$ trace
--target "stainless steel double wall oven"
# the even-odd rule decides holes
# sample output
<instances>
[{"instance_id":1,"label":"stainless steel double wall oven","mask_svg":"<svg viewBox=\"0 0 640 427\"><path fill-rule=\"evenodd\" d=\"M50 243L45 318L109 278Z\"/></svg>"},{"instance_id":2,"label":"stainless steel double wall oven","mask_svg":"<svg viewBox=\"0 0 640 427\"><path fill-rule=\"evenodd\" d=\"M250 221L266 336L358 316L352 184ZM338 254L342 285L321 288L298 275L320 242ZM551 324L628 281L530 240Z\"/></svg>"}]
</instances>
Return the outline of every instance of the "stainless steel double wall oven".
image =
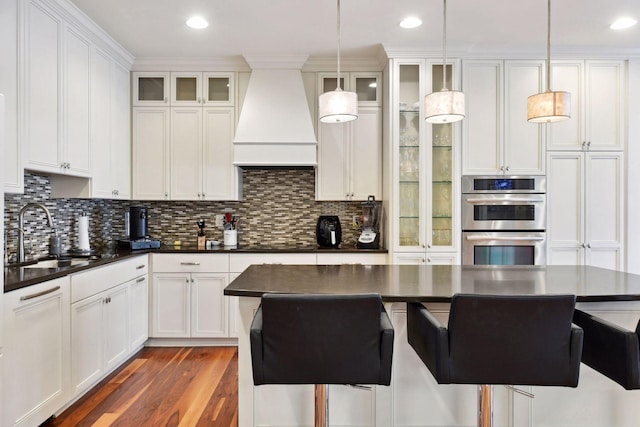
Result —
<instances>
[{"instance_id":1,"label":"stainless steel double wall oven","mask_svg":"<svg viewBox=\"0 0 640 427\"><path fill-rule=\"evenodd\" d=\"M462 193L462 263L466 265L544 265L546 261L546 178L542 176L504 176L463 176L461 185Z\"/></svg>"}]
</instances>

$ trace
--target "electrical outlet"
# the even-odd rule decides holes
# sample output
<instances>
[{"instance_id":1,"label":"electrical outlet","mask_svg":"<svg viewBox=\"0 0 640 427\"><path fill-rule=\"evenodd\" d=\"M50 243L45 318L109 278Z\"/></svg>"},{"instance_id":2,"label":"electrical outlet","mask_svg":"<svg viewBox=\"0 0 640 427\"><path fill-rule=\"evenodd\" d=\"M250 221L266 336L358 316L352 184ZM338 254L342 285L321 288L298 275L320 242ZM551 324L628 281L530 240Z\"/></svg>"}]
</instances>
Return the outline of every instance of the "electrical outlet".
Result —
<instances>
[{"instance_id":1,"label":"electrical outlet","mask_svg":"<svg viewBox=\"0 0 640 427\"><path fill-rule=\"evenodd\" d=\"M352 220L352 227L354 228L358 228L359 226L359 219L357 215L353 215Z\"/></svg>"},{"instance_id":2,"label":"electrical outlet","mask_svg":"<svg viewBox=\"0 0 640 427\"><path fill-rule=\"evenodd\" d=\"M224 215L220 214L216 215L215 216L215 226L218 227L222 228L223 226Z\"/></svg>"}]
</instances>

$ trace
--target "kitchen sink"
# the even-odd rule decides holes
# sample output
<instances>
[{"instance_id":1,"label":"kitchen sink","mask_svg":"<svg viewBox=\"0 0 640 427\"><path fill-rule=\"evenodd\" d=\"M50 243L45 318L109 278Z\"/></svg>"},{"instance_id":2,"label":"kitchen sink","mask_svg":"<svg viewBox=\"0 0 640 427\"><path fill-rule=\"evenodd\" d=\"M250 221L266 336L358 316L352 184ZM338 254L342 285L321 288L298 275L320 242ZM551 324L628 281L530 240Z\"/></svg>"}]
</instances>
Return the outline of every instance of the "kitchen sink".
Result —
<instances>
[{"instance_id":1,"label":"kitchen sink","mask_svg":"<svg viewBox=\"0 0 640 427\"><path fill-rule=\"evenodd\" d=\"M24 268L58 268L67 267L88 265L90 261L86 258L72 258L68 259L61 259L43 260L38 262L34 264L24 266Z\"/></svg>"}]
</instances>

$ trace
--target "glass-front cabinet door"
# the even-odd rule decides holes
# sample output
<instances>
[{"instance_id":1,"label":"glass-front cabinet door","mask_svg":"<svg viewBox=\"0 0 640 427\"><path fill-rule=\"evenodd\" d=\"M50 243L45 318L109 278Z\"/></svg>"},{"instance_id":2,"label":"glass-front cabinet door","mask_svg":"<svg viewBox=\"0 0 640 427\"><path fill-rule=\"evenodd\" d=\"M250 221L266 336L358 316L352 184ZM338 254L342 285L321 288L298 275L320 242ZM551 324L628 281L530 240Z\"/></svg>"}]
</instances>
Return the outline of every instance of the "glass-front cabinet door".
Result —
<instances>
[{"instance_id":1,"label":"glass-front cabinet door","mask_svg":"<svg viewBox=\"0 0 640 427\"><path fill-rule=\"evenodd\" d=\"M214 73L209 73L205 72L203 75L203 101L205 105L218 106L233 106L235 97L235 84L234 73L222 73L218 72Z\"/></svg>"},{"instance_id":2,"label":"glass-front cabinet door","mask_svg":"<svg viewBox=\"0 0 640 427\"><path fill-rule=\"evenodd\" d=\"M397 124L397 152L394 179L398 181L394 189L394 202L397 218L394 229L394 251L407 253L430 252L440 252L457 253L459 245L459 208L459 171L457 135L457 124L429 124L424 121L424 96L428 93L441 90L443 68L441 61L429 60L410 63L398 60L395 67L397 80L394 110L398 116L394 120ZM457 87L453 65L446 66L448 88ZM426 264L429 257L424 257Z\"/></svg>"},{"instance_id":3,"label":"glass-front cabinet door","mask_svg":"<svg viewBox=\"0 0 640 427\"><path fill-rule=\"evenodd\" d=\"M166 72L134 72L132 75L132 83L133 87L132 92L132 102L133 106L170 106L170 73Z\"/></svg>"},{"instance_id":4,"label":"glass-front cabinet door","mask_svg":"<svg viewBox=\"0 0 640 427\"><path fill-rule=\"evenodd\" d=\"M171 106L234 106L234 84L233 73L193 72L171 72L171 78L172 82L171 87Z\"/></svg>"}]
</instances>

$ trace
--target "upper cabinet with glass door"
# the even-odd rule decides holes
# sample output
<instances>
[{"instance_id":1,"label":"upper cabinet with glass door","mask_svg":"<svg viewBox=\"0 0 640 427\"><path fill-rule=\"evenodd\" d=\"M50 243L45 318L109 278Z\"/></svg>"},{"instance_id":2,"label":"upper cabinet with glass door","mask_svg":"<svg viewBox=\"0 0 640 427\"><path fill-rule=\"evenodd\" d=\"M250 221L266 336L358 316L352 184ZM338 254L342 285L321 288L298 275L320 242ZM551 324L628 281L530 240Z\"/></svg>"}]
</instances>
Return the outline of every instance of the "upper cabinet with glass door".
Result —
<instances>
[{"instance_id":1,"label":"upper cabinet with glass door","mask_svg":"<svg viewBox=\"0 0 640 427\"><path fill-rule=\"evenodd\" d=\"M358 99L358 105L363 107L366 106L382 106L381 92L380 88L381 84L381 73L377 72L346 72L341 74L340 84L341 90L356 92ZM336 73L318 73L320 89L320 93L336 90L337 85L337 80Z\"/></svg>"},{"instance_id":2,"label":"upper cabinet with glass door","mask_svg":"<svg viewBox=\"0 0 640 427\"><path fill-rule=\"evenodd\" d=\"M132 106L170 106L170 72L135 72L131 74L133 78L132 85Z\"/></svg>"},{"instance_id":3,"label":"upper cabinet with glass door","mask_svg":"<svg viewBox=\"0 0 640 427\"><path fill-rule=\"evenodd\" d=\"M397 142L397 156L393 168L397 171L394 175L396 182L393 191L395 223L393 229L394 251L404 253L445 252L456 253L458 245L458 189L457 178L459 169L457 136L454 132L457 127L453 124L427 124L424 120L422 105L425 94L442 89L443 65L434 60L407 62L399 60L396 66L397 81L394 111L397 111ZM455 78L452 74L453 65L446 65L448 87L456 87Z\"/></svg>"},{"instance_id":4,"label":"upper cabinet with glass door","mask_svg":"<svg viewBox=\"0 0 640 427\"><path fill-rule=\"evenodd\" d=\"M234 72L177 72L165 73L137 72L133 75L133 106L233 106L235 97L234 78Z\"/></svg>"}]
</instances>

